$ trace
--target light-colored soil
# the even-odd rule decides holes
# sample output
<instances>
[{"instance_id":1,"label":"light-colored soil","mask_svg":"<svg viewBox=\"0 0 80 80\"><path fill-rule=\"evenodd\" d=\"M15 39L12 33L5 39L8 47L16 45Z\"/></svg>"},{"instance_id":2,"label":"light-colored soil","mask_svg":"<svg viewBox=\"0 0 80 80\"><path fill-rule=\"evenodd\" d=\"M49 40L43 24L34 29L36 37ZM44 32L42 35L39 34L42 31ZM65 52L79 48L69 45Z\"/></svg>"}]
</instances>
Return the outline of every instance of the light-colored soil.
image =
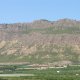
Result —
<instances>
[{"instance_id":1,"label":"light-colored soil","mask_svg":"<svg viewBox=\"0 0 80 80\"><path fill-rule=\"evenodd\" d=\"M15 77L26 76L34 76L34 74L0 74L0 77Z\"/></svg>"}]
</instances>

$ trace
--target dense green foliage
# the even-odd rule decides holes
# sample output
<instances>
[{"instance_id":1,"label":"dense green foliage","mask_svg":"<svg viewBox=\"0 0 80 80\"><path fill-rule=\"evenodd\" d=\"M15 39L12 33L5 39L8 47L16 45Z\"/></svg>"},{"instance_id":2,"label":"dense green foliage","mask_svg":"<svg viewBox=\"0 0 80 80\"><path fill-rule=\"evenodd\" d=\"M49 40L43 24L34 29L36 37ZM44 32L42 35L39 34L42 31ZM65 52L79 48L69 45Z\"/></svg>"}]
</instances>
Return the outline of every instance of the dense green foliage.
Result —
<instances>
[{"instance_id":1,"label":"dense green foliage","mask_svg":"<svg viewBox=\"0 0 80 80\"><path fill-rule=\"evenodd\" d=\"M19 70L15 70L9 73L12 73L10 74L16 73L20 74L19 73L27 74L31 74L29 73L36 75L34 76L25 76L21 77L23 76L19 77L5 77L7 76L3 77L0 77L0 80L80 80L80 66L67 66L67 68L58 68L48 69L42 70L38 70L34 69L36 70L28 69L30 70L23 69ZM14 69L20 68L18 67L22 67L22 68L27 66L25 65L15 65L16 68ZM12 67L13 70L14 65L13 67L11 66L6 66L5 69L8 68L9 70L9 67ZM57 72L58 70L59 72L60 73Z\"/></svg>"}]
</instances>

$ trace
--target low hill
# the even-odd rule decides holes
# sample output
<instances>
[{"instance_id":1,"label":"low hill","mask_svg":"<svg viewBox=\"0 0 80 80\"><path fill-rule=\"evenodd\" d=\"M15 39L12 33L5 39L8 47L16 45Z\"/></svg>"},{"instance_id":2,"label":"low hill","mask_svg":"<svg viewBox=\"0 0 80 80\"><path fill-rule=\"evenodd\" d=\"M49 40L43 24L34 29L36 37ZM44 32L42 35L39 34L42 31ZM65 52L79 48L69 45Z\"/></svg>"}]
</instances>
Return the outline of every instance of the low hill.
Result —
<instances>
[{"instance_id":1,"label":"low hill","mask_svg":"<svg viewBox=\"0 0 80 80\"><path fill-rule=\"evenodd\" d=\"M78 64L80 63L80 21L73 20L69 19L61 19L57 21L50 21L43 19L39 20L37 20L30 23L23 23L5 24L0 24L0 61L1 63L8 62L27 62L31 64L41 64L56 65L61 66L63 65Z\"/></svg>"}]
</instances>

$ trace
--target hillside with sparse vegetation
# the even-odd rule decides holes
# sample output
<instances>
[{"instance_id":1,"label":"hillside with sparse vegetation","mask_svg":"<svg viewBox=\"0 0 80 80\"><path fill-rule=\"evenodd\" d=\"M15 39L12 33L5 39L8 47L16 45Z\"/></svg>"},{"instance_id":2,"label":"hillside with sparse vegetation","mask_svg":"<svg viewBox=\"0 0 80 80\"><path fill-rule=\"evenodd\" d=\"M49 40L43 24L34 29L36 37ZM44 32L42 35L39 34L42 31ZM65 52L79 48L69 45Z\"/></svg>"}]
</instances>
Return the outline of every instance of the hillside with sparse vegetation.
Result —
<instances>
[{"instance_id":1,"label":"hillside with sparse vegetation","mask_svg":"<svg viewBox=\"0 0 80 80\"><path fill-rule=\"evenodd\" d=\"M80 62L80 21L73 20L69 19L61 19L57 21L50 21L43 19L39 20L37 20L30 23L23 23L5 24L0 24L0 63L11 62L19 62L23 63L24 62L28 62L30 64L42 64L54 66L60 66L64 65L79 64Z\"/></svg>"}]
</instances>

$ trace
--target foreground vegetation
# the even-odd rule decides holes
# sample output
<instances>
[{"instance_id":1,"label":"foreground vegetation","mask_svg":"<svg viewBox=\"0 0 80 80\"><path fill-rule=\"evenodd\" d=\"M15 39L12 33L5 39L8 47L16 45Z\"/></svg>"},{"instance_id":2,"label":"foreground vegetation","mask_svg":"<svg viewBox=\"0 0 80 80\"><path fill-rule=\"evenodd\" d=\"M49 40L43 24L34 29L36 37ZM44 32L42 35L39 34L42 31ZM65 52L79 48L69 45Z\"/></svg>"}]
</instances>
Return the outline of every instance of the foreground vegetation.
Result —
<instances>
[{"instance_id":1,"label":"foreground vegetation","mask_svg":"<svg viewBox=\"0 0 80 80\"><path fill-rule=\"evenodd\" d=\"M32 69L28 69L29 67L30 66L24 65L7 65L9 66L6 65L1 67L0 65L0 72L3 72L1 73L0 74L21 74L19 73L26 74L34 74L34 76L19 76L15 77L17 76L11 77L12 76L8 77L10 76L6 77L8 76L2 77L0 77L0 80L80 80L80 66L68 66L63 68L57 67L53 68L41 69L38 70L37 68L33 69L32 68L31 66L30 68Z\"/></svg>"}]
</instances>

